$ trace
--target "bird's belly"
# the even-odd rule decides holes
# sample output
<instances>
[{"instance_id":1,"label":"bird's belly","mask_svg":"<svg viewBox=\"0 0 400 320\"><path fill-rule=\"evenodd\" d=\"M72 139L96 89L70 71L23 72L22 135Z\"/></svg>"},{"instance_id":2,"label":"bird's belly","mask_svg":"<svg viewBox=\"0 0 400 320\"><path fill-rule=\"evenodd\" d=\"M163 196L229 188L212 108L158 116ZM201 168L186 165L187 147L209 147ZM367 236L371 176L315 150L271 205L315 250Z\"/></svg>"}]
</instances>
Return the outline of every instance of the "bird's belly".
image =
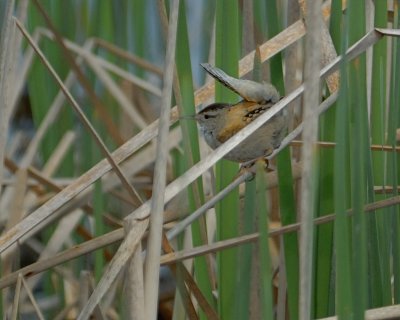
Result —
<instances>
[{"instance_id":1,"label":"bird's belly","mask_svg":"<svg viewBox=\"0 0 400 320\"><path fill-rule=\"evenodd\" d=\"M287 129L287 117L282 114L278 114L270 120L236 147L223 157L225 159L237 162L245 162L270 155L274 149L278 148L286 133ZM222 143L215 144L215 139L209 139L205 138L210 147L214 149Z\"/></svg>"}]
</instances>

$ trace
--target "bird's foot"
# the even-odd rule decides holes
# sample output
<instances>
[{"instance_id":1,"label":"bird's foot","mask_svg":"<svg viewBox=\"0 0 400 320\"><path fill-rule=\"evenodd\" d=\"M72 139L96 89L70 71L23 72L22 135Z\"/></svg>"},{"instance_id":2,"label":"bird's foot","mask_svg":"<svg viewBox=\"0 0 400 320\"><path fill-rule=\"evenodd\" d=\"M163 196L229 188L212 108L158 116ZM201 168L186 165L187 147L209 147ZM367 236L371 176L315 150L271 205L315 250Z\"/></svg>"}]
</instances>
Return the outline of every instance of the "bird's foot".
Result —
<instances>
[{"instance_id":1,"label":"bird's foot","mask_svg":"<svg viewBox=\"0 0 400 320\"><path fill-rule=\"evenodd\" d=\"M257 168L256 168L255 164L259 161L263 162L265 170L268 171L272 171L275 169L271 168L268 159L261 157L242 163L241 163L238 175L249 174L250 172L249 178L246 180L250 181L253 180L256 173Z\"/></svg>"}]
</instances>

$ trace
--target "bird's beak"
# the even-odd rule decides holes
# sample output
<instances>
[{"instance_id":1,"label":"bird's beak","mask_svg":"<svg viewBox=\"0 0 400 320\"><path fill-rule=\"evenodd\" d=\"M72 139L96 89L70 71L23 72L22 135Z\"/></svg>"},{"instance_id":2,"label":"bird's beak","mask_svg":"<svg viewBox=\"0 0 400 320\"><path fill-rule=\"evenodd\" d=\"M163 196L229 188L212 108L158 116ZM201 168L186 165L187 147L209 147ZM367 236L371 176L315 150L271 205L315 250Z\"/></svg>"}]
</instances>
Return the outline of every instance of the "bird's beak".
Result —
<instances>
[{"instance_id":1,"label":"bird's beak","mask_svg":"<svg viewBox=\"0 0 400 320\"><path fill-rule=\"evenodd\" d=\"M187 115L183 116L181 116L177 119L182 120L197 120L197 115Z\"/></svg>"}]
</instances>

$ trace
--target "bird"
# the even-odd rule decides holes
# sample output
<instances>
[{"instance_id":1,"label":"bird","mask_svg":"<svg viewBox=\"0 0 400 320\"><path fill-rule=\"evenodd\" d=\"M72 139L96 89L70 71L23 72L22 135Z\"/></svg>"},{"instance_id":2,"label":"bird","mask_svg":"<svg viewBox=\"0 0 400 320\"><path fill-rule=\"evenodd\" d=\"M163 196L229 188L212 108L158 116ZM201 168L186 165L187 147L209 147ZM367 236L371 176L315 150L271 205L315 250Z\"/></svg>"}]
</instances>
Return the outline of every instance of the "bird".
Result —
<instances>
[{"instance_id":1,"label":"bird","mask_svg":"<svg viewBox=\"0 0 400 320\"><path fill-rule=\"evenodd\" d=\"M199 112L195 117L206 142L214 150L272 106L272 103L262 104L246 101L242 101L236 104L220 103L215 103L208 106ZM231 151L224 156L224 158L231 161L243 163L251 161L255 159L268 156L277 148L278 148L286 133L286 118L281 111L263 125Z\"/></svg>"},{"instance_id":2,"label":"bird","mask_svg":"<svg viewBox=\"0 0 400 320\"><path fill-rule=\"evenodd\" d=\"M224 85L241 96L242 100L235 104L220 102L214 103L204 108L195 115L196 120L207 144L214 150L267 110L280 100L280 94L272 84L264 82L261 83L249 80L237 79L228 75L220 69L212 66L208 63L200 64L207 72ZM280 144L286 134L287 128L287 117L284 110L276 114L252 134L232 150L224 156L224 159L236 162L243 163L251 162L260 158L264 158L271 154Z\"/></svg>"}]
</instances>

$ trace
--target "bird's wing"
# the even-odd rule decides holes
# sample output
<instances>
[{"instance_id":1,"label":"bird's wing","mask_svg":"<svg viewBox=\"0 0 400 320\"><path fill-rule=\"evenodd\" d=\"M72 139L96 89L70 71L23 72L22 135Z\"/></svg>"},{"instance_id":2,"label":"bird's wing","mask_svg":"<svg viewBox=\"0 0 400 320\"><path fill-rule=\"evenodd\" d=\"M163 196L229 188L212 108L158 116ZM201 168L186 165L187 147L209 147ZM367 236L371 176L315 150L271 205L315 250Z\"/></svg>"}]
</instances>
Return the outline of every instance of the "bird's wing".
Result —
<instances>
[{"instance_id":1,"label":"bird's wing","mask_svg":"<svg viewBox=\"0 0 400 320\"><path fill-rule=\"evenodd\" d=\"M273 103L259 104L255 103L257 104L250 104L246 106L244 117L246 119L250 119L246 121L248 122L248 123L252 121L267 110L273 106Z\"/></svg>"},{"instance_id":2,"label":"bird's wing","mask_svg":"<svg viewBox=\"0 0 400 320\"><path fill-rule=\"evenodd\" d=\"M256 103L243 100L234 105L230 107L229 111L226 114L225 124L222 130L218 133L217 138L221 143L225 142L227 140L247 125L246 116L251 110L256 108L258 104Z\"/></svg>"}]
</instances>

